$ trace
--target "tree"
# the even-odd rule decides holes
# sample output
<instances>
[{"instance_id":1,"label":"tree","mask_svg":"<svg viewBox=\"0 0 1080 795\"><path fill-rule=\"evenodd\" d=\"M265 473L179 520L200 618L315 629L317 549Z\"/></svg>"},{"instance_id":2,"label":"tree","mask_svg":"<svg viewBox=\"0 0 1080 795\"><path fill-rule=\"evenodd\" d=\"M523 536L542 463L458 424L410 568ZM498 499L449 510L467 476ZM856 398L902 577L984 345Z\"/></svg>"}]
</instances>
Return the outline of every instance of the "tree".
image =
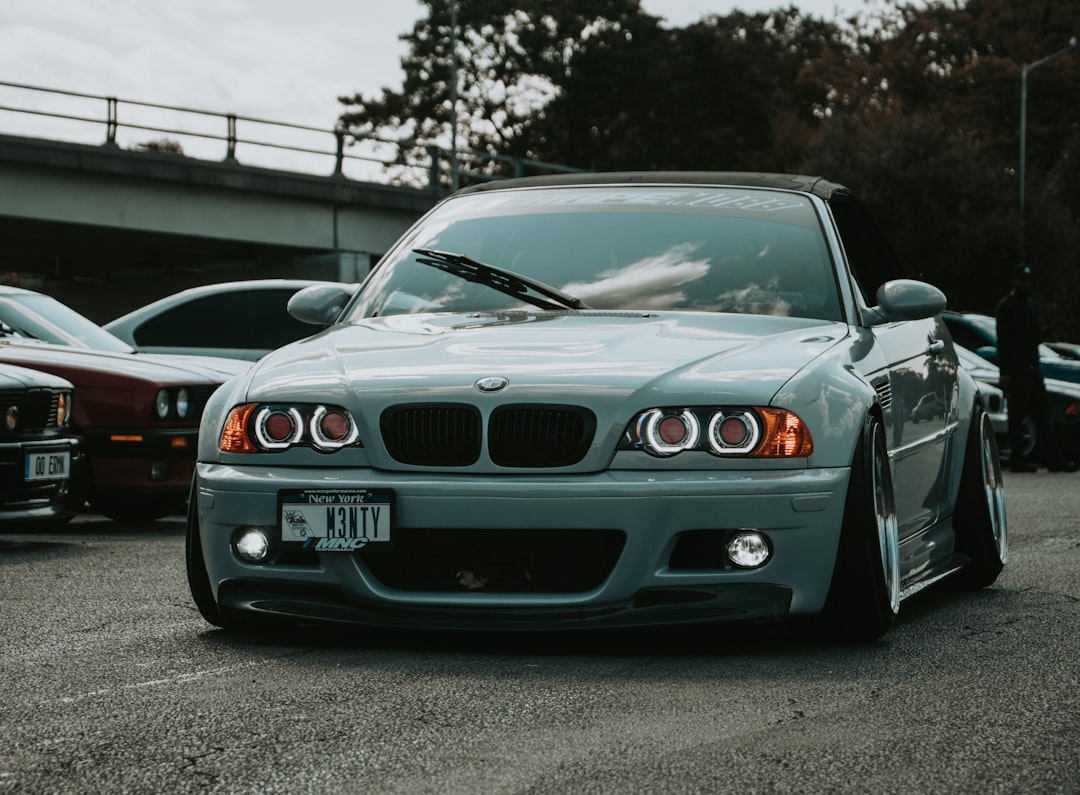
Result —
<instances>
[{"instance_id":1,"label":"tree","mask_svg":"<svg viewBox=\"0 0 1080 795\"><path fill-rule=\"evenodd\" d=\"M133 148L136 151L150 152L179 155L184 155L183 147L179 142L173 139L164 138L137 143Z\"/></svg>"},{"instance_id":2,"label":"tree","mask_svg":"<svg viewBox=\"0 0 1080 795\"><path fill-rule=\"evenodd\" d=\"M889 124L869 126L848 115L831 125L803 162L801 170L830 175L860 195L890 238L908 276L929 281L944 290L953 309L987 311L998 301L1016 260L1019 218L1002 197L1012 184L1008 176L982 156L970 139L946 126L938 118L929 115L900 118Z\"/></svg>"},{"instance_id":3,"label":"tree","mask_svg":"<svg viewBox=\"0 0 1080 795\"><path fill-rule=\"evenodd\" d=\"M403 90L344 98L343 126L357 139L374 135L406 143L405 166L427 163L425 146L441 148L443 191L453 184L445 168L455 114L459 147L482 155L463 157L464 181L511 175L515 157L598 170L808 170L852 186L875 211L913 271L944 287L955 307L988 311L1008 283L1008 274L1022 252L1038 263L1046 285L1072 307L1080 294L1080 121L1080 51L1029 72L1025 219L1019 215L1018 140L1021 68L1065 47L1070 35L1080 35L1080 4L1045 0L937 0L921 5L895 0L881 12L833 23L806 16L793 7L766 13L711 15L685 28L666 28L641 10L639 0L457 0L458 23L452 36L450 0L427 0L428 13L409 34ZM1080 337L1080 320L1073 312L1063 318L1064 336Z\"/></svg>"},{"instance_id":4,"label":"tree","mask_svg":"<svg viewBox=\"0 0 1080 795\"><path fill-rule=\"evenodd\" d=\"M779 169L794 161L819 122L812 108L826 99L820 86L798 80L801 71L827 48L844 49L840 28L800 14L795 8L765 14L712 16L684 29L665 30L639 7L639 0L511 3L498 0L471 0L458 6L458 129L464 148L493 155L536 159L596 170L675 168ZM384 88L379 98L346 97L342 124L357 140L367 135L448 146L451 117L451 66L449 13L446 0L431 0L429 16L416 24L403 65L406 76L401 93ZM484 177L500 170L489 165Z\"/></svg>"},{"instance_id":5,"label":"tree","mask_svg":"<svg viewBox=\"0 0 1080 795\"><path fill-rule=\"evenodd\" d=\"M576 56L558 94L525 131L535 136L546 159L561 158L596 169L781 170L793 163L819 123L811 107L825 97L818 86L797 82L801 69L828 46L841 46L838 29L791 9L763 14L710 17L686 28L664 31L656 29L632 30L624 42L593 41Z\"/></svg>"},{"instance_id":6,"label":"tree","mask_svg":"<svg viewBox=\"0 0 1080 795\"><path fill-rule=\"evenodd\" d=\"M449 0L428 0L429 15L416 23L412 33L404 37L411 47L402 64L406 76L400 93L384 87L379 97L341 97L347 109L341 116L342 126L357 140L372 135L413 145L405 157L415 163L427 157L423 144L448 148L452 139L451 126L456 115L457 148L494 157L528 156L523 129L557 92L576 54L589 44L633 25L656 25L656 20L641 12L639 0L548 0L523 4L504 0L459 0L456 4L456 28L451 26L452 9ZM508 173L504 161L467 158L478 179Z\"/></svg>"},{"instance_id":7,"label":"tree","mask_svg":"<svg viewBox=\"0 0 1080 795\"><path fill-rule=\"evenodd\" d=\"M1008 286L1011 269L1022 255L1039 262L1044 287L1058 295L1077 298L1075 271L1080 264L1080 192L1075 188L1080 152L1080 106L1063 98L1080 95L1080 73L1072 56L1031 74L1040 80L1037 94L1030 79L1025 219L1020 219L1018 174L1020 67L1064 47L1069 31L1080 31L1080 6L1041 0L1020 4L1007 0L952 0L919 7L895 2L890 13L856 30L858 58L842 61L828 53L807 70L804 79L829 87L822 142L804 162L804 168L818 169L859 189L892 229L900 255L919 270L934 265L926 277L945 288L955 306L989 312ZM1069 336L1080 333L1076 317L1061 318Z\"/></svg>"}]
</instances>

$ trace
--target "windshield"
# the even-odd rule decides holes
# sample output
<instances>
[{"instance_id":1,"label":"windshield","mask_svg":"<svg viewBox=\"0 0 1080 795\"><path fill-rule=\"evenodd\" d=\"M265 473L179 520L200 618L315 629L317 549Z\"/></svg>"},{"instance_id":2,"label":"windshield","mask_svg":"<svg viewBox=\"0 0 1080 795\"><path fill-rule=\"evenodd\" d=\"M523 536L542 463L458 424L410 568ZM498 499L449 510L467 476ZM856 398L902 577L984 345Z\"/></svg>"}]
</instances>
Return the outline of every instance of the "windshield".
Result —
<instances>
[{"instance_id":1,"label":"windshield","mask_svg":"<svg viewBox=\"0 0 1080 795\"><path fill-rule=\"evenodd\" d=\"M32 292L22 293L0 294L0 321L19 336L55 344L106 351L129 353L134 349L77 312L49 296Z\"/></svg>"},{"instance_id":2,"label":"windshield","mask_svg":"<svg viewBox=\"0 0 1080 795\"><path fill-rule=\"evenodd\" d=\"M416 249L451 253L546 284L597 310L676 310L783 315L842 320L837 283L821 225L808 197L783 192L749 189L635 186L550 188L465 195L448 201L417 226L372 274L347 313L348 320L405 313L536 310L528 303L479 279L468 279L452 268L433 268Z\"/></svg>"}]
</instances>

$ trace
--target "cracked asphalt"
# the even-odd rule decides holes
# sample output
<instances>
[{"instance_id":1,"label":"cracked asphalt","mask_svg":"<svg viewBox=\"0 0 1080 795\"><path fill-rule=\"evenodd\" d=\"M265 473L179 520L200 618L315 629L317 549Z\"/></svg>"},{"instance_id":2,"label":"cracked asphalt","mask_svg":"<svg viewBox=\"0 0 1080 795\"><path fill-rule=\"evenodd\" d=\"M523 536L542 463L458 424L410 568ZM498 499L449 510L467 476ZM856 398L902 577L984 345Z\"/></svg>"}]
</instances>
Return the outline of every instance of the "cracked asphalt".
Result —
<instances>
[{"instance_id":1,"label":"cracked asphalt","mask_svg":"<svg viewBox=\"0 0 1080 795\"><path fill-rule=\"evenodd\" d=\"M795 636L780 626L539 636L414 635L356 630L239 637L213 628L200 618L189 598L183 564L183 520L177 517L143 525L120 525L88 515L54 533L0 533L0 793L637 793L1078 793L1080 783L1080 474L1006 474L1011 561L995 586L978 593L935 587L904 603L898 623L882 641L867 645L835 645Z\"/></svg>"}]
</instances>

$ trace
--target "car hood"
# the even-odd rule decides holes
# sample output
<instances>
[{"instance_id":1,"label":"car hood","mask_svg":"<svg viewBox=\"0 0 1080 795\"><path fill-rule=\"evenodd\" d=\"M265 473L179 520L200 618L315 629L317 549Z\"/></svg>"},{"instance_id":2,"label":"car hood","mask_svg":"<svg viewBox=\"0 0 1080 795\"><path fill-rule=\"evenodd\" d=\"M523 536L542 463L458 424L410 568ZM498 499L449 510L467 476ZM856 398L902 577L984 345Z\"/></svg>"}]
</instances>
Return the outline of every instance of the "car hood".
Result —
<instances>
[{"instance_id":1,"label":"car hood","mask_svg":"<svg viewBox=\"0 0 1080 795\"><path fill-rule=\"evenodd\" d=\"M633 394L646 401L666 405L681 397L689 402L702 400L767 402L796 372L847 334L847 325L806 319L747 315L606 312L524 313L489 315L398 315L337 327L272 352L253 367L248 376L247 399L344 401L355 392L388 403L393 401L475 399L478 379L498 376L509 381L502 394L517 400L557 400L573 394L578 399L617 399Z\"/></svg>"},{"instance_id":2,"label":"car hood","mask_svg":"<svg viewBox=\"0 0 1080 795\"><path fill-rule=\"evenodd\" d=\"M8 388L23 389L36 388L69 389L73 386L66 380L43 371L6 364L0 365L0 389Z\"/></svg>"},{"instance_id":3,"label":"car hood","mask_svg":"<svg viewBox=\"0 0 1080 795\"><path fill-rule=\"evenodd\" d=\"M190 354L183 354L136 352L131 355L145 362L151 362L193 374L210 374L224 380L246 371L250 366L251 362L230 357Z\"/></svg>"},{"instance_id":4,"label":"car hood","mask_svg":"<svg viewBox=\"0 0 1080 795\"><path fill-rule=\"evenodd\" d=\"M245 371L247 363L231 360L219 360L228 363L227 367L220 364L203 364L204 357L195 357L106 352L31 341L12 342L5 340L0 342L0 361L30 368L51 371L58 367L68 379L72 372L107 373L165 384L220 384L235 374Z\"/></svg>"}]
</instances>

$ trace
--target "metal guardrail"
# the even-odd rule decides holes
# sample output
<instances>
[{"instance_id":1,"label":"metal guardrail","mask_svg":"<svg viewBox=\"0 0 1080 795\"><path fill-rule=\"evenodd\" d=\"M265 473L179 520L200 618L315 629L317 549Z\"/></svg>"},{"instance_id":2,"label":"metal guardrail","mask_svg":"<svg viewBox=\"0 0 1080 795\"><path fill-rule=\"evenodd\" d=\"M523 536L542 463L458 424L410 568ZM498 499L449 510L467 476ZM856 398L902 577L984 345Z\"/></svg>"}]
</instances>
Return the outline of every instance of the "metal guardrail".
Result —
<instances>
[{"instance_id":1,"label":"metal guardrail","mask_svg":"<svg viewBox=\"0 0 1080 795\"><path fill-rule=\"evenodd\" d=\"M11 113L104 127L104 146L120 146L121 131L178 136L187 141L214 142L224 145L224 162L239 163L237 152L240 147L282 153L289 156L312 156L322 159L332 158L333 168L329 176L349 177L345 170L351 163L377 169L365 177L366 181L381 181L425 188L436 194L448 192L449 184L458 184L459 180L486 181L507 176L524 176L531 173L577 172L581 169L531 159L469 151L453 152L436 144L413 141L396 141L370 136L354 136L340 126L332 130L216 111L122 99L114 97L1 81L0 88L46 98L103 104L104 115L91 115L73 110L0 103L0 113ZM127 148L154 149L191 157L180 141L146 141ZM333 147L272 140L275 134L282 134L294 140L332 138ZM179 115L185 126L165 126L153 119L154 113ZM186 123L207 120L219 124L217 128L200 129ZM241 127L254 131L263 130L263 138L241 136ZM497 173L490 167L507 166L510 174ZM149 111L151 120L139 121L139 113ZM461 163L476 164L472 170L462 170ZM123 111L133 111L134 120L128 120ZM360 151L348 151L354 144Z\"/></svg>"}]
</instances>

